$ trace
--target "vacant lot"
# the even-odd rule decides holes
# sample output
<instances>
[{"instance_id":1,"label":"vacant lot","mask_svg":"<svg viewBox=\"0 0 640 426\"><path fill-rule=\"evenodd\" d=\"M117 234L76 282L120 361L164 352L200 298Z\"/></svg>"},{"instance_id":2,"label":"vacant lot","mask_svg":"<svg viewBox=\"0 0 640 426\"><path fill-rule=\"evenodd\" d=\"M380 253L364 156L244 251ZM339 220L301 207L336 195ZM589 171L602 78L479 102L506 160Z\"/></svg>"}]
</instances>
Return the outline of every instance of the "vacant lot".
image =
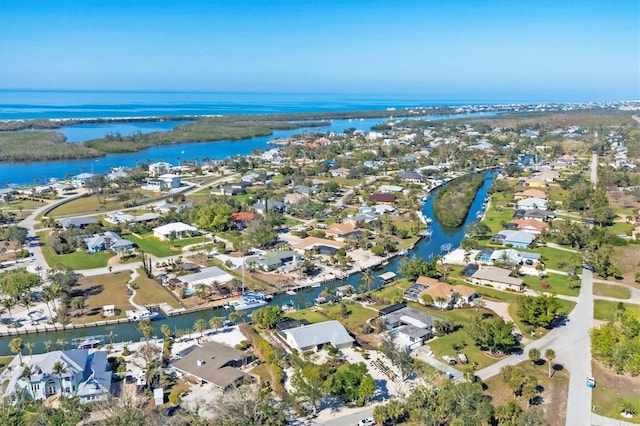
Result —
<instances>
[{"instance_id":1,"label":"vacant lot","mask_svg":"<svg viewBox=\"0 0 640 426\"><path fill-rule=\"evenodd\" d=\"M129 234L123 237L134 243L142 251L157 257L167 257L181 253L181 249L172 247L168 241L161 241L153 236L153 234L146 234L139 236L133 234Z\"/></svg>"},{"instance_id":2,"label":"vacant lot","mask_svg":"<svg viewBox=\"0 0 640 426\"><path fill-rule=\"evenodd\" d=\"M640 287L640 283L635 283L635 272L640 270L640 247L636 244L629 244L628 246L620 247L614 247L612 257L616 265L620 270L622 278L622 282L636 287Z\"/></svg>"},{"instance_id":3,"label":"vacant lot","mask_svg":"<svg viewBox=\"0 0 640 426\"><path fill-rule=\"evenodd\" d=\"M140 275L132 282L136 287L136 295L134 300L136 304L145 305L167 303L174 308L180 308L182 305L175 296L167 289L154 280L147 278L141 268L137 270Z\"/></svg>"},{"instance_id":4,"label":"vacant lot","mask_svg":"<svg viewBox=\"0 0 640 426\"><path fill-rule=\"evenodd\" d=\"M551 378L548 377L548 364L545 362L538 365L534 365L528 361L517 365L525 370L525 376L534 375L538 380L541 392L539 393L540 399L536 402L544 411L548 423L552 425L561 425L565 424L566 403L568 394L569 374L566 370L562 369L556 370ZM509 388L502 380L499 374L487 380L485 383L487 387L486 393L492 397L492 402L494 406L501 405L514 398L513 392ZM526 398L520 397L516 399L523 409L527 409L528 404Z\"/></svg>"},{"instance_id":5,"label":"vacant lot","mask_svg":"<svg viewBox=\"0 0 640 426\"><path fill-rule=\"evenodd\" d=\"M640 315L640 305L632 304L625 304L621 302L615 302L599 300L594 300L594 318L597 320L607 321L611 321L614 319L615 313L619 305L623 306L625 310L636 313Z\"/></svg>"},{"instance_id":6,"label":"vacant lot","mask_svg":"<svg viewBox=\"0 0 640 426\"><path fill-rule=\"evenodd\" d=\"M48 232L41 232L37 234L39 236L42 253L48 265L55 267L63 265L75 270L93 269L95 268L106 267L109 259L115 255L111 252L103 252L90 254L83 251L77 251L69 254L57 255L47 244Z\"/></svg>"},{"instance_id":7,"label":"vacant lot","mask_svg":"<svg viewBox=\"0 0 640 426\"><path fill-rule=\"evenodd\" d=\"M633 377L616 374L596 361L592 361L593 374L596 381L596 386L593 390L592 397L592 403L595 407L594 411L598 414L608 417L626 421L628 422L640 424L640 415L630 419L625 418L620 415L623 401L627 401L633 405L637 413L640 414L640 381L637 377Z\"/></svg>"},{"instance_id":8,"label":"vacant lot","mask_svg":"<svg viewBox=\"0 0 640 426\"><path fill-rule=\"evenodd\" d=\"M71 298L83 296L85 300L84 308L81 310L69 308L69 317L73 323L87 323L109 319L126 318L125 310L132 310L133 308L128 301L129 296L126 293L126 283L130 277L130 272L114 272L116 273L86 277L80 277L77 285L73 287ZM117 315L107 318L102 315L102 307L105 305L115 305Z\"/></svg>"},{"instance_id":9,"label":"vacant lot","mask_svg":"<svg viewBox=\"0 0 640 426\"><path fill-rule=\"evenodd\" d=\"M578 296L580 290L579 281L574 281L571 286L568 276L553 273L549 273L541 279L536 276L524 276L523 280L529 288L535 291L560 294L571 296Z\"/></svg>"},{"instance_id":10,"label":"vacant lot","mask_svg":"<svg viewBox=\"0 0 640 426\"><path fill-rule=\"evenodd\" d=\"M623 286L616 285L612 285L601 283L593 283L593 294L596 295L608 297L612 297L622 299L629 299L631 296L631 291L627 288Z\"/></svg>"}]
</instances>

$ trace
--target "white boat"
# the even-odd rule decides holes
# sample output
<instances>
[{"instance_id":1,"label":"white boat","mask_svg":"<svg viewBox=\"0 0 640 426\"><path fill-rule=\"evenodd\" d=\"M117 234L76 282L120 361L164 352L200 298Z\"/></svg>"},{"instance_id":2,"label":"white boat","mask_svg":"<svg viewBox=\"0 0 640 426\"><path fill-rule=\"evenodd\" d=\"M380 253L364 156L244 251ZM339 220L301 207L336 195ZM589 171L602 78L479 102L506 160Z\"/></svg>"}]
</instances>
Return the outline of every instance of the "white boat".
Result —
<instances>
[{"instance_id":1,"label":"white boat","mask_svg":"<svg viewBox=\"0 0 640 426\"><path fill-rule=\"evenodd\" d=\"M102 340L96 337L88 337L78 342L77 346L77 349L90 349L95 348L103 344Z\"/></svg>"},{"instance_id":2,"label":"white boat","mask_svg":"<svg viewBox=\"0 0 640 426\"><path fill-rule=\"evenodd\" d=\"M294 296L297 294L294 290L288 290L286 293L287 295Z\"/></svg>"},{"instance_id":3,"label":"white boat","mask_svg":"<svg viewBox=\"0 0 640 426\"><path fill-rule=\"evenodd\" d=\"M243 294L239 300L231 301L228 305L237 311L242 310L252 309L264 306L268 304L263 295L255 294Z\"/></svg>"},{"instance_id":4,"label":"white boat","mask_svg":"<svg viewBox=\"0 0 640 426\"><path fill-rule=\"evenodd\" d=\"M148 320L152 320L158 316L159 314L158 312L135 310L137 311L126 311L127 318L134 321L140 321L148 319Z\"/></svg>"},{"instance_id":5,"label":"white boat","mask_svg":"<svg viewBox=\"0 0 640 426\"><path fill-rule=\"evenodd\" d=\"M313 288L317 288L321 286L321 283L317 282L319 283L314 283L310 286Z\"/></svg>"}]
</instances>

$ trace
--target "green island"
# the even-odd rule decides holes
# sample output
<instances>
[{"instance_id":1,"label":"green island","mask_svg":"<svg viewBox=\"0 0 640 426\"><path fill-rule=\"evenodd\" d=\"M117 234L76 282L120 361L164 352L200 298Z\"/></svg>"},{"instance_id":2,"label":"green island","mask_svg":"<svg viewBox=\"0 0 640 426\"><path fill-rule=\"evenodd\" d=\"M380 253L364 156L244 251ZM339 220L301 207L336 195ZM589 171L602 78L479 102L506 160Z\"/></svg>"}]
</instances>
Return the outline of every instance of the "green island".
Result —
<instances>
[{"instance_id":1,"label":"green island","mask_svg":"<svg viewBox=\"0 0 640 426\"><path fill-rule=\"evenodd\" d=\"M483 183L484 177L482 174L470 174L459 178L449 183L437 194L433 205L435 218L443 225L450 227L462 226L477 192Z\"/></svg>"}]
</instances>

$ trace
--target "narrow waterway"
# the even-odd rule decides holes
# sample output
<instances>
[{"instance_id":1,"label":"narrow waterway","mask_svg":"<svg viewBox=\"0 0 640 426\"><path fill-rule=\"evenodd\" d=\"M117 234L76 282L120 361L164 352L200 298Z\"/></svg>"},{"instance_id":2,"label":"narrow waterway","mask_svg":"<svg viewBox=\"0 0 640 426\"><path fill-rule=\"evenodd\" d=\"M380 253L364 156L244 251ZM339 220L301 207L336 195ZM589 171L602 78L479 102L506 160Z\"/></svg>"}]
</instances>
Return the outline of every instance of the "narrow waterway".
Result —
<instances>
[{"instance_id":1,"label":"narrow waterway","mask_svg":"<svg viewBox=\"0 0 640 426\"><path fill-rule=\"evenodd\" d=\"M443 227L434 219L432 204L438 189L433 193L423 207L423 214L427 217L433 219L431 229L433 233L431 239L422 239L408 255L426 259L443 254L448 244L453 249L459 246L460 242L464 237L466 227L471 223L477 220L476 215L481 210L495 173L486 173L484 183L478 191L465 222L462 227L454 228ZM34 353L44 352L45 348L44 341L50 341L54 343L54 348L58 347L55 343L61 339L69 343L65 346L69 349L71 340L88 336L115 334L113 342L128 341L139 341L142 337L136 323L128 323L115 326L101 327L92 327L84 329L26 335L20 336L24 342L31 342L35 343ZM299 308L309 307L324 288L352 284L357 291L360 285L361 274L355 274L342 281L335 281L316 288L311 288L299 292L295 297L284 294L275 296L271 304L279 306L292 301ZM172 330L192 329L196 319L203 318L207 320L213 316L227 317L229 311L222 309L213 309L205 311L167 318L158 319L152 323L157 336L161 336L160 329L161 325L167 323ZM395 257L383 268L375 272L376 277L385 272L397 272L400 264L400 257ZM12 355L8 348L11 337L0 338L0 355ZM380 287L381 283L378 278L372 287Z\"/></svg>"}]
</instances>

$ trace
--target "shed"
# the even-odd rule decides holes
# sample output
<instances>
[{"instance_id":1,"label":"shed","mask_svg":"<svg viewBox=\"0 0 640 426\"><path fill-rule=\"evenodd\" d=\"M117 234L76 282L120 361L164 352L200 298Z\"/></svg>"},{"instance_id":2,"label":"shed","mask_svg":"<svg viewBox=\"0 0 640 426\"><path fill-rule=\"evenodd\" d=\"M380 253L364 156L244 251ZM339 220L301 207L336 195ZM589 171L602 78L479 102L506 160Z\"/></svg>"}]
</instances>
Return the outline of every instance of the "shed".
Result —
<instances>
[{"instance_id":1,"label":"shed","mask_svg":"<svg viewBox=\"0 0 640 426\"><path fill-rule=\"evenodd\" d=\"M379 275L379 276L385 284L395 279L396 278L396 274L392 272L386 272L384 273Z\"/></svg>"},{"instance_id":2,"label":"shed","mask_svg":"<svg viewBox=\"0 0 640 426\"><path fill-rule=\"evenodd\" d=\"M115 305L104 305L103 308L103 315L106 316L111 316L115 315Z\"/></svg>"},{"instance_id":3,"label":"shed","mask_svg":"<svg viewBox=\"0 0 640 426\"><path fill-rule=\"evenodd\" d=\"M158 406L164 404L164 393L162 388L155 388L153 391L154 398L154 402L155 406Z\"/></svg>"}]
</instances>

